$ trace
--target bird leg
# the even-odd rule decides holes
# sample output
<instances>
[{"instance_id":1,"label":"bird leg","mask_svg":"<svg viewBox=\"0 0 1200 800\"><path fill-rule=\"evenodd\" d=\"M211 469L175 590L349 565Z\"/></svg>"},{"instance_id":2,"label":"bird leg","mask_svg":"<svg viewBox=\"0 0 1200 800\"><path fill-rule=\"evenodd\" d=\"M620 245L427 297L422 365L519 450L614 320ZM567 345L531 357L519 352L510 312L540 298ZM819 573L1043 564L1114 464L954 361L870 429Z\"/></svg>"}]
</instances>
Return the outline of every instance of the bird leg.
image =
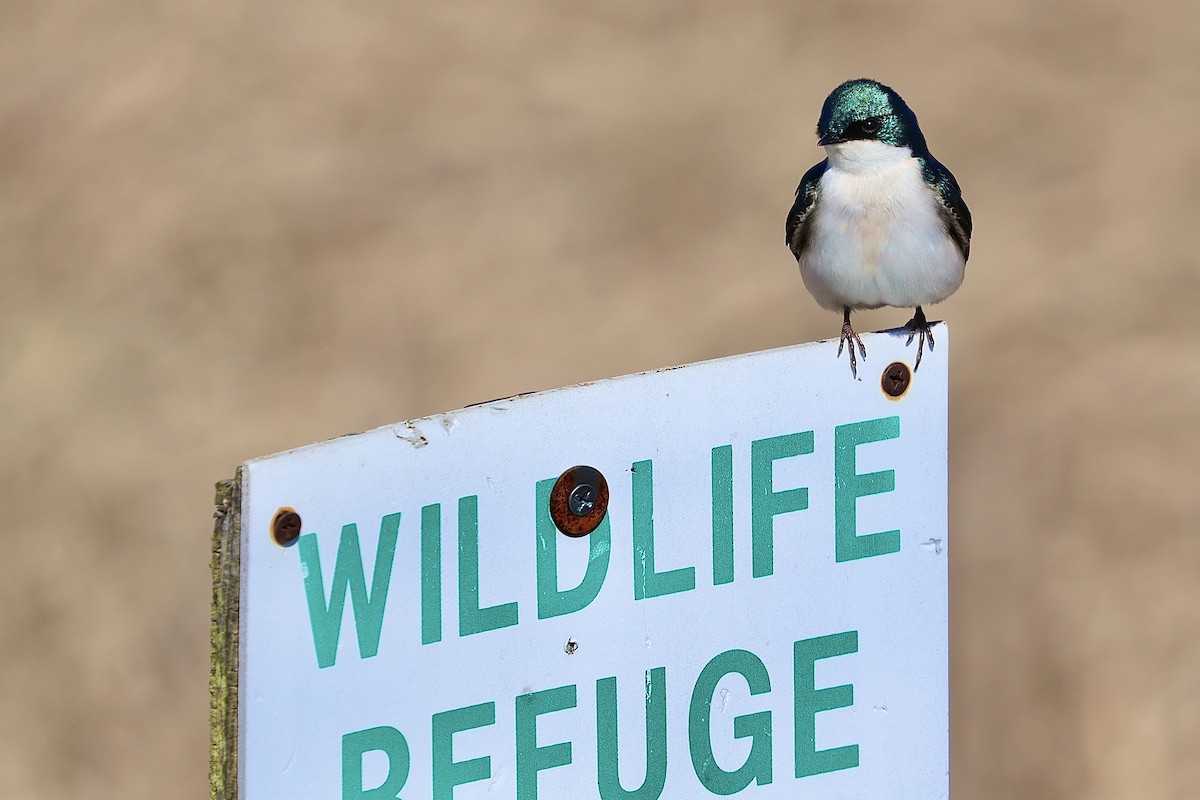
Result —
<instances>
[{"instance_id":1,"label":"bird leg","mask_svg":"<svg viewBox=\"0 0 1200 800\"><path fill-rule=\"evenodd\" d=\"M855 343L856 343L863 359L867 356L866 348L858 334L854 330L850 321L851 308L844 306L844 322L842 328L837 355L839 358L844 346L849 342L849 357L852 375L857 379L857 360L855 352Z\"/></svg>"},{"instance_id":2,"label":"bird leg","mask_svg":"<svg viewBox=\"0 0 1200 800\"><path fill-rule=\"evenodd\" d=\"M906 327L909 331L909 335L905 345L911 345L914 336L918 337L918 349L913 371L917 370L921 361L924 343L928 341L929 349L933 351L935 344L931 330L921 307L917 306L915 312L914 317L907 323Z\"/></svg>"}]
</instances>

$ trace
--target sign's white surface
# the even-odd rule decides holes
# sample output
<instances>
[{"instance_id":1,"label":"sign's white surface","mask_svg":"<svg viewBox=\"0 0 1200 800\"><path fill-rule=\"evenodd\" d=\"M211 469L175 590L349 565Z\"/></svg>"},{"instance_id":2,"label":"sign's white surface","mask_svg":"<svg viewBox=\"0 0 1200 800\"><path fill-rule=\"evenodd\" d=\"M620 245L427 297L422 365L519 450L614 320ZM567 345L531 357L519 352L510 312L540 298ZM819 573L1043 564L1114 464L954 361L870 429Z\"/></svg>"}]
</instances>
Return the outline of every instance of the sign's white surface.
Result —
<instances>
[{"instance_id":1,"label":"sign's white surface","mask_svg":"<svg viewBox=\"0 0 1200 800\"><path fill-rule=\"evenodd\" d=\"M244 471L239 771L242 798L404 798L581 798L936 798L948 795L947 604L947 330L937 325L937 350L926 354L905 395L891 399L880 388L880 374L891 361L912 362L900 331L864 336L870 355L854 381L834 341L786 348L511 398L355 435L248 462ZM587 537L571 539L554 530L545 500L558 474L579 463L603 472L612 494L605 523ZM272 519L281 507L293 507L303 520L299 543L283 548L271 538Z\"/></svg>"}]
</instances>

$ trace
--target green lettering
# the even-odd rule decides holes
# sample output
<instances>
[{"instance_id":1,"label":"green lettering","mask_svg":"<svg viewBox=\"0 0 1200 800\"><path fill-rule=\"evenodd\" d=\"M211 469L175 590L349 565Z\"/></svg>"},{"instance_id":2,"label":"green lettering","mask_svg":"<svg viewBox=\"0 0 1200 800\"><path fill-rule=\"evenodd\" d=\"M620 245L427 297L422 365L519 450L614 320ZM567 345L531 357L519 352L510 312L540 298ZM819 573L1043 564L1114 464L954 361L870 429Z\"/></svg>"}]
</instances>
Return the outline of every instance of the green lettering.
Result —
<instances>
[{"instance_id":1,"label":"green lettering","mask_svg":"<svg viewBox=\"0 0 1200 800\"><path fill-rule=\"evenodd\" d=\"M726 584L734 581L734 560L733 472L732 445L725 445L711 449L713 576L714 585Z\"/></svg>"},{"instance_id":2,"label":"green lettering","mask_svg":"<svg viewBox=\"0 0 1200 800\"><path fill-rule=\"evenodd\" d=\"M538 796L537 783L539 771L570 764L572 757L572 746L570 741L539 747L537 743L537 719L540 715L576 707L576 685L569 685L518 696L516 700L515 736L516 740L516 800L535 800Z\"/></svg>"},{"instance_id":3,"label":"green lettering","mask_svg":"<svg viewBox=\"0 0 1200 800\"><path fill-rule=\"evenodd\" d=\"M347 590L350 595L360 654L364 660L377 654L398 534L400 514L396 513L382 517L370 593L366 586L358 532L355 524L348 524L342 527L328 604L326 600L316 534L306 534L300 537L299 548L306 599L318 666L322 669L335 665Z\"/></svg>"},{"instance_id":4,"label":"green lettering","mask_svg":"<svg viewBox=\"0 0 1200 800\"><path fill-rule=\"evenodd\" d=\"M625 790L620 783L618 751L617 691L615 676L597 680L597 694L598 786L601 800L659 800L664 789L667 773L667 730L665 668L659 667L645 672L646 758L645 776L641 786L632 790Z\"/></svg>"},{"instance_id":5,"label":"green lettering","mask_svg":"<svg viewBox=\"0 0 1200 800\"><path fill-rule=\"evenodd\" d=\"M858 652L858 631L850 631L798 641L794 645L794 674L795 774L797 778L857 767L859 763L859 749L857 744L816 751L816 713L852 706L854 701L853 684L848 684L820 689L815 689L815 661Z\"/></svg>"},{"instance_id":6,"label":"green lettering","mask_svg":"<svg viewBox=\"0 0 1200 800\"><path fill-rule=\"evenodd\" d=\"M490 756L483 756L458 762L453 760L453 735L458 732L489 726L495 723L495 703L489 702L434 714L432 718L432 800L453 800L455 786L487 779L491 776Z\"/></svg>"},{"instance_id":7,"label":"green lettering","mask_svg":"<svg viewBox=\"0 0 1200 800\"><path fill-rule=\"evenodd\" d=\"M769 675L762 661L754 654L745 650L729 650L716 656L706 664L696 681L689 708L689 744L693 766L700 781L710 792L719 795L731 795L741 791L754 781L760 786L772 783L772 742L771 711L763 711L734 717L734 738L752 738L751 750L742 766L733 771L725 771L716 762L711 739L711 712L713 695L720 680L726 675L736 673L745 678L752 696L769 692L771 688Z\"/></svg>"},{"instance_id":8,"label":"green lettering","mask_svg":"<svg viewBox=\"0 0 1200 800\"><path fill-rule=\"evenodd\" d=\"M405 737L396 728L382 726L346 734L342 738L342 800L399 800L399 792L403 789L410 771L410 752ZM388 759L388 772L383 782L377 788L363 789L363 754L368 751L383 751Z\"/></svg>"},{"instance_id":9,"label":"green lettering","mask_svg":"<svg viewBox=\"0 0 1200 800\"><path fill-rule=\"evenodd\" d=\"M633 464L632 487L632 516L634 559L634 596L637 600L691 590L695 588L695 567L686 567L660 572L656 572L655 563L653 484L653 467L651 459Z\"/></svg>"},{"instance_id":10,"label":"green lettering","mask_svg":"<svg viewBox=\"0 0 1200 800\"><path fill-rule=\"evenodd\" d=\"M841 562L898 552L901 547L900 530L895 530L857 536L856 502L859 497L888 492L895 490L895 472L890 470L861 474L856 473L856 447L861 444L895 439L900 436L900 420L898 415L839 426L835 427L835 545L836 561Z\"/></svg>"},{"instance_id":11,"label":"green lettering","mask_svg":"<svg viewBox=\"0 0 1200 800\"><path fill-rule=\"evenodd\" d=\"M460 637L515 625L518 621L518 606L515 601L485 608L480 606L478 518L478 496L466 496L459 499L458 526L459 568L458 584L459 588L459 603Z\"/></svg>"},{"instance_id":12,"label":"green lettering","mask_svg":"<svg viewBox=\"0 0 1200 800\"><path fill-rule=\"evenodd\" d=\"M556 477L537 482L535 489L535 510L537 543L536 554L538 609L538 619L544 619L576 612L583 609L596 598L603 585L609 565L611 546L611 519L606 515L597 528L587 536L588 560L584 576L578 587L560 591L558 587L558 543L565 538L569 547L584 546L581 540L561 536L549 512L549 499Z\"/></svg>"},{"instance_id":13,"label":"green lettering","mask_svg":"<svg viewBox=\"0 0 1200 800\"><path fill-rule=\"evenodd\" d=\"M812 430L751 441L751 518L752 574L755 578L771 575L774 569L773 525L775 516L809 508L808 487L803 487L774 491L773 464L779 459L814 453L814 435Z\"/></svg>"},{"instance_id":14,"label":"green lettering","mask_svg":"<svg viewBox=\"0 0 1200 800\"><path fill-rule=\"evenodd\" d=\"M432 504L422 508L421 515L421 618L422 644L436 643L442 640L442 556L441 533L441 504Z\"/></svg>"}]
</instances>

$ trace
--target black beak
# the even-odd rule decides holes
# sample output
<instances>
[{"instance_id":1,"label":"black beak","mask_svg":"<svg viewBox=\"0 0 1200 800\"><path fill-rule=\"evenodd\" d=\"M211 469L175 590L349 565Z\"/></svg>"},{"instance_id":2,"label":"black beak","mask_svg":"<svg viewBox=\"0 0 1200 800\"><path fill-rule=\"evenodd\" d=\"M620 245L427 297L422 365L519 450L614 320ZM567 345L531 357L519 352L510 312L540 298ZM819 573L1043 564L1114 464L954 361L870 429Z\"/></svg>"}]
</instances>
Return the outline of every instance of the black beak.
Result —
<instances>
[{"instance_id":1,"label":"black beak","mask_svg":"<svg viewBox=\"0 0 1200 800\"><path fill-rule=\"evenodd\" d=\"M847 141L846 139L830 131L821 136L818 141L818 146L824 146L843 143Z\"/></svg>"}]
</instances>

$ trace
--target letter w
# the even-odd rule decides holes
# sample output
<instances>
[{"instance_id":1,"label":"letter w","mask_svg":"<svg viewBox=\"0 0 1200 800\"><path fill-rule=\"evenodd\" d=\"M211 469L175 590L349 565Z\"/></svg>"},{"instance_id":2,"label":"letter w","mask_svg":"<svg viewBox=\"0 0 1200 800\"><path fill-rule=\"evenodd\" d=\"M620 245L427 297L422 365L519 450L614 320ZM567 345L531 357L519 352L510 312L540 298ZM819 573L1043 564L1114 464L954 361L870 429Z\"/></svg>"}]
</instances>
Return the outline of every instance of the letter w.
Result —
<instances>
[{"instance_id":1,"label":"letter w","mask_svg":"<svg viewBox=\"0 0 1200 800\"><path fill-rule=\"evenodd\" d=\"M322 669L335 665L347 590L350 594L360 654L363 659L374 657L378 651L382 623L398 535L400 512L382 517L370 593L366 585L358 532L354 523L342 527L328 605L326 601L316 534L306 534L300 537L299 548L307 603L318 665Z\"/></svg>"}]
</instances>

